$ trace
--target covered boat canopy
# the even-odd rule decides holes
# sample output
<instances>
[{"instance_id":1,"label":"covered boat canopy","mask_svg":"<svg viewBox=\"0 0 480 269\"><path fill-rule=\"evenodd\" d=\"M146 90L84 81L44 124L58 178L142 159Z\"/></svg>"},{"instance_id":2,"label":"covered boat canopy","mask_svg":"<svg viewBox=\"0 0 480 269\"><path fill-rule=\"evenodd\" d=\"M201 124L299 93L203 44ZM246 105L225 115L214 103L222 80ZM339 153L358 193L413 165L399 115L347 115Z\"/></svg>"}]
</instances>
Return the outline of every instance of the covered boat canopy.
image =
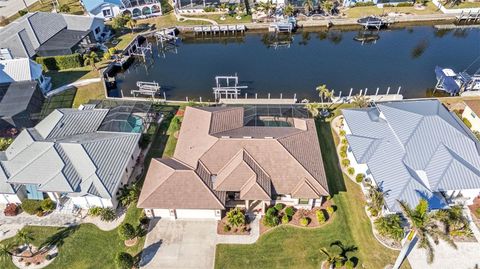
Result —
<instances>
[{"instance_id":1,"label":"covered boat canopy","mask_svg":"<svg viewBox=\"0 0 480 269\"><path fill-rule=\"evenodd\" d=\"M457 84L457 75L453 70L436 66L435 71L436 77L438 81L437 87L439 85L441 89L446 92L452 95L457 94L460 92L460 86L458 82Z\"/></svg>"}]
</instances>

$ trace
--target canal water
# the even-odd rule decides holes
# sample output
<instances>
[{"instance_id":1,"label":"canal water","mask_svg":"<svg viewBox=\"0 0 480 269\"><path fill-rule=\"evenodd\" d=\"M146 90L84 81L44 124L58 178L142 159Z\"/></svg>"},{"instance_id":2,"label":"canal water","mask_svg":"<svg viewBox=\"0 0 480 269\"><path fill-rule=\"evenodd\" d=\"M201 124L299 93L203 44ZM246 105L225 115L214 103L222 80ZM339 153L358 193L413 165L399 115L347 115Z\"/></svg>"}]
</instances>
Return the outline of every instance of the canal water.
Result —
<instances>
[{"instance_id":1,"label":"canal water","mask_svg":"<svg viewBox=\"0 0 480 269\"><path fill-rule=\"evenodd\" d=\"M270 93L272 98L278 98L282 92L283 98L289 98L296 94L299 100L306 98L311 100L316 97L315 86L325 84L337 94L341 91L345 96L352 87L355 94L361 89L368 88L368 93L373 95L378 86L381 93L385 93L387 87L391 87L391 92L396 92L399 86L404 97L411 98L430 96L436 82L434 71L436 65L462 71L466 69L472 73L480 68L480 35L480 29L439 30L432 26L419 26L368 32L361 30L334 30L319 32L300 31L290 36L283 36L278 39L267 33L249 33L241 35L217 38L205 37L183 37L177 43L176 52L171 50L164 52L157 48L153 39L153 55L144 62L137 59L125 72L117 74L117 84L124 96L129 96L137 81L157 81L167 96L167 99L184 100L186 96L197 101L201 95L204 101L213 99L212 89L215 85L215 75L239 75L240 84L249 87L241 92L253 97L256 92L259 98L265 97ZM357 41L366 36L371 42L364 43ZM118 91L109 95L119 95Z\"/></svg>"}]
</instances>

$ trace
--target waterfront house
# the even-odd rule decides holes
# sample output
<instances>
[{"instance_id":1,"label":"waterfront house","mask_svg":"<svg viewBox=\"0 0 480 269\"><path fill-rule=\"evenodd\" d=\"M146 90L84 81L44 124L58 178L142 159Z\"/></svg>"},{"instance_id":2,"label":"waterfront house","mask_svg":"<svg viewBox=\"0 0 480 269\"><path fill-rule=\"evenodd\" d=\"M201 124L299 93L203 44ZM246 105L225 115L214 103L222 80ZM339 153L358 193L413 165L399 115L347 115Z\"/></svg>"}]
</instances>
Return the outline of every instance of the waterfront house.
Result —
<instances>
[{"instance_id":1,"label":"waterfront house","mask_svg":"<svg viewBox=\"0 0 480 269\"><path fill-rule=\"evenodd\" d=\"M220 6L224 4L228 6L237 5L243 2L242 0L186 0L174 0L173 2L175 7L177 8L180 13L201 13L205 12L204 8L212 8L216 9L221 7Z\"/></svg>"},{"instance_id":2,"label":"waterfront house","mask_svg":"<svg viewBox=\"0 0 480 269\"><path fill-rule=\"evenodd\" d=\"M89 208L94 206L115 208L117 204L117 192L119 188L127 183L136 164L140 152L139 143L141 132L145 129L144 112L140 113L135 106L122 106L110 109L99 109L92 105L85 105L78 109L56 109L33 128L28 128L21 132L5 152L1 152L0 159L0 192L4 198L1 202L18 202L24 198L40 200L49 197L57 203L59 209L72 210L76 208Z\"/></svg>"},{"instance_id":3,"label":"waterfront house","mask_svg":"<svg viewBox=\"0 0 480 269\"><path fill-rule=\"evenodd\" d=\"M142 1L134 0L81 0L81 2L88 14L93 17L102 19L107 20L111 19L121 14L129 15L136 19L162 15L162 10L160 1L154 0L140 0Z\"/></svg>"},{"instance_id":4,"label":"waterfront house","mask_svg":"<svg viewBox=\"0 0 480 269\"><path fill-rule=\"evenodd\" d=\"M225 209L236 207L241 207L250 212L263 214L267 206L277 203L282 203L300 208L310 208L320 205L324 197L329 195L327 182L314 120L303 118L262 115L255 109L247 112L241 107L187 107L184 116L173 158L161 159L153 159L149 167L141 194L137 205L145 210L147 216L173 219L192 218L220 219Z\"/></svg>"},{"instance_id":5,"label":"waterfront house","mask_svg":"<svg viewBox=\"0 0 480 269\"><path fill-rule=\"evenodd\" d=\"M16 82L0 84L0 137L15 135L21 129L33 127L38 121L40 112L41 112L45 98L36 81L24 81L22 82ZM17 130L12 132L13 129Z\"/></svg>"},{"instance_id":6,"label":"waterfront house","mask_svg":"<svg viewBox=\"0 0 480 269\"><path fill-rule=\"evenodd\" d=\"M362 109L343 109L344 123L343 127L349 145L347 155L356 173L363 173L368 181L382 189L385 199L384 213L400 212L399 200L407 202L412 207L417 205L421 198L428 200L431 209L446 208L449 204L460 203L471 204L474 198L480 195L480 146L478 141L458 117L437 100L424 100L420 101L409 101L378 103L373 107Z\"/></svg>"},{"instance_id":7,"label":"waterfront house","mask_svg":"<svg viewBox=\"0 0 480 269\"><path fill-rule=\"evenodd\" d=\"M480 132L480 100L466 100L464 101L465 105L465 108L462 114L462 117L468 120L471 124L471 129L474 131Z\"/></svg>"},{"instance_id":8,"label":"waterfront house","mask_svg":"<svg viewBox=\"0 0 480 269\"><path fill-rule=\"evenodd\" d=\"M87 16L81 16L55 13L35 12L33 13L28 13L0 29L0 48L5 48L9 49L14 58L29 58L36 55L41 56L51 56L71 54L84 47L89 46L97 41L101 41L108 36L108 31L105 29L104 20Z\"/></svg>"},{"instance_id":9,"label":"waterfront house","mask_svg":"<svg viewBox=\"0 0 480 269\"><path fill-rule=\"evenodd\" d=\"M16 82L22 82L35 81L40 88L44 94L51 89L51 78L43 76L43 71L41 65L28 58L19 58L13 59L9 57L9 59L0 59L0 85L9 84Z\"/></svg>"}]
</instances>

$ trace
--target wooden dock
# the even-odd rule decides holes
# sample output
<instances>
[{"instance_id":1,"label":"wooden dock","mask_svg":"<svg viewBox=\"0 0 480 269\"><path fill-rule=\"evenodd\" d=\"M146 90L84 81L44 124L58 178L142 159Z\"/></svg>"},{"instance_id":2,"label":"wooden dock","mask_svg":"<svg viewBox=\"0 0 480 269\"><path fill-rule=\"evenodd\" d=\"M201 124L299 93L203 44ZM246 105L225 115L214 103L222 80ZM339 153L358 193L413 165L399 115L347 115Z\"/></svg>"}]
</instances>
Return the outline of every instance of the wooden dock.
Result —
<instances>
[{"instance_id":1,"label":"wooden dock","mask_svg":"<svg viewBox=\"0 0 480 269\"><path fill-rule=\"evenodd\" d=\"M196 34L214 34L212 35L218 34L239 33L243 33L247 30L245 25L219 25L221 26L215 25L211 25L213 26L194 26L192 31Z\"/></svg>"},{"instance_id":2,"label":"wooden dock","mask_svg":"<svg viewBox=\"0 0 480 269\"><path fill-rule=\"evenodd\" d=\"M475 12L473 11L466 12L462 11L459 15L456 16L457 21L461 21L468 22L472 21L473 22L480 21L480 11Z\"/></svg>"},{"instance_id":3,"label":"wooden dock","mask_svg":"<svg viewBox=\"0 0 480 269\"><path fill-rule=\"evenodd\" d=\"M293 98L239 98L237 99L233 98L230 98L226 99L219 99L219 103L223 104L234 105L241 105L239 104L246 105L286 105L293 104L297 103L297 100Z\"/></svg>"}]
</instances>

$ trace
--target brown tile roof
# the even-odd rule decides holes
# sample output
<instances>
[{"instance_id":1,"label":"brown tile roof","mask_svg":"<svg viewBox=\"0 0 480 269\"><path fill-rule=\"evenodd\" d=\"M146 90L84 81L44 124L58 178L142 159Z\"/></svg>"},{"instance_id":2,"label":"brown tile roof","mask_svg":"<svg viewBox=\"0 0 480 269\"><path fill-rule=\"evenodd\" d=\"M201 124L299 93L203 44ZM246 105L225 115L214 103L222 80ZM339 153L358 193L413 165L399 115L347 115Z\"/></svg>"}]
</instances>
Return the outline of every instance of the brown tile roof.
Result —
<instances>
[{"instance_id":1,"label":"brown tile roof","mask_svg":"<svg viewBox=\"0 0 480 269\"><path fill-rule=\"evenodd\" d=\"M162 162L157 160L149 169L139 203L140 207L150 206L154 208L191 208L205 208L206 199L211 208L218 206L218 202L224 204L227 191L240 191L241 199L263 199L268 200L272 193L293 195L300 198L317 198L323 195L328 195L328 187L316 130L315 122L310 119L293 119L294 127L243 127L243 108L197 108L187 107L174 154L174 160L164 161L163 165L169 168L159 167ZM180 169L182 179L170 170ZM203 199L197 204L190 201ZM200 186L211 191L206 192ZM194 181L196 188L192 187Z\"/></svg>"},{"instance_id":2,"label":"brown tile roof","mask_svg":"<svg viewBox=\"0 0 480 269\"><path fill-rule=\"evenodd\" d=\"M480 117L480 100L465 100L464 102L476 115Z\"/></svg>"}]
</instances>

